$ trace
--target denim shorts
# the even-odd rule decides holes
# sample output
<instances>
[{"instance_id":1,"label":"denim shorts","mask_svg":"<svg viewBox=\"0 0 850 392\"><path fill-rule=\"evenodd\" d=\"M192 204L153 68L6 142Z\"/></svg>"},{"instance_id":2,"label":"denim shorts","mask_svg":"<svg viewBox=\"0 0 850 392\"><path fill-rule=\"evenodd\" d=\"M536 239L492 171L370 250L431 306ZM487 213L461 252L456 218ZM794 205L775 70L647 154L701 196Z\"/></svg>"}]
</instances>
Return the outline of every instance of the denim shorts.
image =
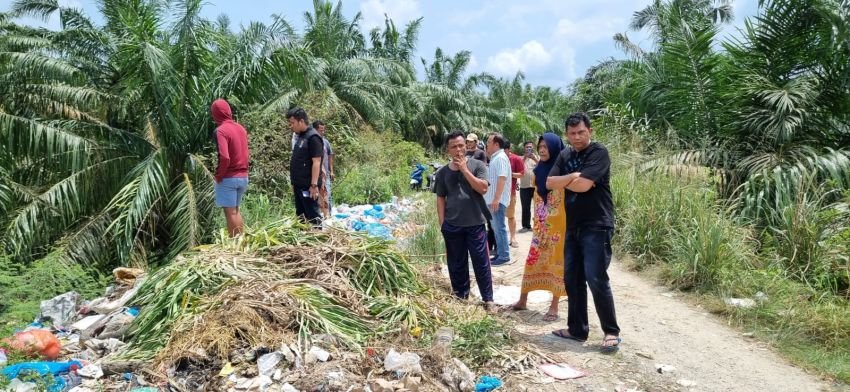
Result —
<instances>
[{"instance_id":1,"label":"denim shorts","mask_svg":"<svg viewBox=\"0 0 850 392\"><path fill-rule=\"evenodd\" d=\"M220 182L215 184L215 199L217 207L238 207L247 189L248 183L248 177L232 177L230 178L225 178Z\"/></svg>"}]
</instances>

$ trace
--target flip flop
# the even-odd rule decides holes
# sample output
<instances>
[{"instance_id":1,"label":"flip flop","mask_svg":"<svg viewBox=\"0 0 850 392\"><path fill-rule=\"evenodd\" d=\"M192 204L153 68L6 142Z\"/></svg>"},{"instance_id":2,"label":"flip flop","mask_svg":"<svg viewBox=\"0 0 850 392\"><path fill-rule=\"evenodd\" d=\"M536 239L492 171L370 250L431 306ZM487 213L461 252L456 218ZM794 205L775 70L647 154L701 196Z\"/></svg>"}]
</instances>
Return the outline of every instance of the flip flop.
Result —
<instances>
[{"instance_id":1,"label":"flip flop","mask_svg":"<svg viewBox=\"0 0 850 392\"><path fill-rule=\"evenodd\" d=\"M581 339L571 335L567 332L563 332L566 330L560 329L558 330L552 331L552 334L558 337L565 339L583 343L588 339Z\"/></svg>"},{"instance_id":2,"label":"flip flop","mask_svg":"<svg viewBox=\"0 0 850 392\"><path fill-rule=\"evenodd\" d=\"M559 317L557 314L546 313L543 317L542 320L547 322L556 321L560 318Z\"/></svg>"},{"instance_id":3,"label":"flip flop","mask_svg":"<svg viewBox=\"0 0 850 392\"><path fill-rule=\"evenodd\" d=\"M601 352L606 354L613 353L617 352L619 349L619 345L622 341L622 339L618 337L605 339L604 338L603 343L610 342L616 341L616 344L608 346L602 346L601 348Z\"/></svg>"}]
</instances>

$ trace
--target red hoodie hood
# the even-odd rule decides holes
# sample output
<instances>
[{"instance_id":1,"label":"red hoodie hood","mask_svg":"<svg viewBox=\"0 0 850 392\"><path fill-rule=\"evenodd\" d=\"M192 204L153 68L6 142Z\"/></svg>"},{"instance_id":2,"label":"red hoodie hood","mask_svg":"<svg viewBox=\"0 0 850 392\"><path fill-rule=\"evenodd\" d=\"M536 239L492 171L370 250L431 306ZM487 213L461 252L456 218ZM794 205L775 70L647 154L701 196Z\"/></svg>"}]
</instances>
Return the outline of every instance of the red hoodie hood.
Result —
<instances>
[{"instance_id":1,"label":"red hoodie hood","mask_svg":"<svg viewBox=\"0 0 850 392\"><path fill-rule=\"evenodd\" d=\"M211 115L217 125L221 125L224 121L232 121L232 112L230 107L228 103L223 99L216 99L211 105L211 110L210 108Z\"/></svg>"}]
</instances>

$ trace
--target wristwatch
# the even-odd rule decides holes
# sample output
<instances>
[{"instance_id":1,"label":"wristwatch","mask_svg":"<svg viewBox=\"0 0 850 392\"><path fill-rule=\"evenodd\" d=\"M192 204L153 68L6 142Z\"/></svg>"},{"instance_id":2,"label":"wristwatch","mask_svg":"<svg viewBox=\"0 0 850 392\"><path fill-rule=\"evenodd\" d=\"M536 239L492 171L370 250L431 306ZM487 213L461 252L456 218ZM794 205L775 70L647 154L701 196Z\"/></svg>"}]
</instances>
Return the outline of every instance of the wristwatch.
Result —
<instances>
[{"instance_id":1,"label":"wristwatch","mask_svg":"<svg viewBox=\"0 0 850 392\"><path fill-rule=\"evenodd\" d=\"M312 187L316 187L319 185L315 184L310 184L311 189Z\"/></svg>"}]
</instances>

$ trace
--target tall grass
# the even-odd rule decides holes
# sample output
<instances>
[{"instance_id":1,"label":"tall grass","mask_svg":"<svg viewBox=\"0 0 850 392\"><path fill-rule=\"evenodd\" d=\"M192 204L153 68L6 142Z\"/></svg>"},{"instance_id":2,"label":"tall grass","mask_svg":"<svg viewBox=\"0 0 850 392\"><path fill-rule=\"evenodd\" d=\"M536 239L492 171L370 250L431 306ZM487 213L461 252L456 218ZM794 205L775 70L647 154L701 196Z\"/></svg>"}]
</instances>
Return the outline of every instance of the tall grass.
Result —
<instances>
[{"instance_id":1,"label":"tall grass","mask_svg":"<svg viewBox=\"0 0 850 392\"><path fill-rule=\"evenodd\" d=\"M430 193L423 193L417 197L422 201L422 207L410 214L408 218L410 222L416 225L418 229L413 237L407 240L406 245L406 249L411 261L429 263L443 263L445 260L445 246L438 220L434 195Z\"/></svg>"},{"instance_id":2,"label":"tall grass","mask_svg":"<svg viewBox=\"0 0 850 392\"><path fill-rule=\"evenodd\" d=\"M727 307L717 300L710 300L715 309L740 326L758 332L760 336L778 345L779 349L801 364L848 382L850 377L850 303L847 299L848 253L850 230L844 205L824 206L819 200L803 197L774 212L773 224L766 229L751 226L731 212L717 196L710 176L672 176L661 170L640 173L628 167L617 167L612 183L618 219L618 234L614 240L619 252L632 255L634 266L638 269L653 265L671 287L708 294L707 298L754 297L759 291L767 297L750 309Z\"/></svg>"}]
</instances>

